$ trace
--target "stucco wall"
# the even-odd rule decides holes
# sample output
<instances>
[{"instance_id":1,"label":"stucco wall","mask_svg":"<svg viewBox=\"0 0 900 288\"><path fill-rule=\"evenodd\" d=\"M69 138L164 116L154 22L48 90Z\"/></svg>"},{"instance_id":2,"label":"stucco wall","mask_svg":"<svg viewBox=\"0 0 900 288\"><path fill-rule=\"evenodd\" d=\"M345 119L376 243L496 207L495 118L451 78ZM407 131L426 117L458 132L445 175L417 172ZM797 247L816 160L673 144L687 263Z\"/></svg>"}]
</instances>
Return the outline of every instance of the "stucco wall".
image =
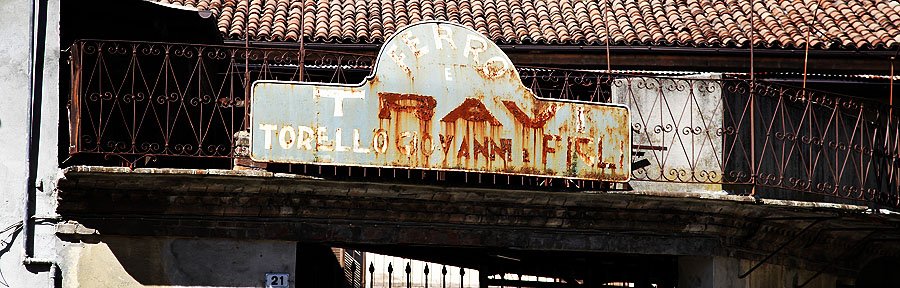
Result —
<instances>
[{"instance_id":1,"label":"stucco wall","mask_svg":"<svg viewBox=\"0 0 900 288\"><path fill-rule=\"evenodd\" d=\"M0 229L22 222L28 165L26 151L27 141L26 136L29 129L28 116L32 62L33 33L31 23L33 2L24 0L0 1L0 80L0 214ZM59 44L59 2L51 0L47 2L46 33L42 93L41 126L37 181L40 181L36 202L36 216L51 216L54 210L54 199L52 183L58 169L57 161L59 100L58 95L60 49ZM0 270L0 287L46 287L49 280L46 266L27 267L23 265L23 233L12 230L0 235ZM35 257L54 259L57 242L51 225L37 225L34 243Z\"/></svg>"}]
</instances>

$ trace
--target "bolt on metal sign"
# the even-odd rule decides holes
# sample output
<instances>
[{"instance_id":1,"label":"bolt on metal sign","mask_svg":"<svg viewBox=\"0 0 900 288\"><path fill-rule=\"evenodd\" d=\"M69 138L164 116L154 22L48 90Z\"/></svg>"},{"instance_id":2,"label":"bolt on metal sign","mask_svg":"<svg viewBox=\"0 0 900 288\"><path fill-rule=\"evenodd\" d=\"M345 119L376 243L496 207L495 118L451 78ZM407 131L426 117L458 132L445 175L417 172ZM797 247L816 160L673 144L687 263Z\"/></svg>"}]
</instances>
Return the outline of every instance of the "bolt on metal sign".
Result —
<instances>
[{"instance_id":1,"label":"bolt on metal sign","mask_svg":"<svg viewBox=\"0 0 900 288\"><path fill-rule=\"evenodd\" d=\"M487 38L475 31L457 24L441 22L423 22L407 26L390 37L379 53L374 71L363 83L356 85L267 81L256 81L252 87L251 106L251 160L262 162L299 163L464 171L557 177L622 182L629 180L631 138L628 109L618 105L538 98L523 85L517 71L505 53Z\"/></svg>"}]
</instances>

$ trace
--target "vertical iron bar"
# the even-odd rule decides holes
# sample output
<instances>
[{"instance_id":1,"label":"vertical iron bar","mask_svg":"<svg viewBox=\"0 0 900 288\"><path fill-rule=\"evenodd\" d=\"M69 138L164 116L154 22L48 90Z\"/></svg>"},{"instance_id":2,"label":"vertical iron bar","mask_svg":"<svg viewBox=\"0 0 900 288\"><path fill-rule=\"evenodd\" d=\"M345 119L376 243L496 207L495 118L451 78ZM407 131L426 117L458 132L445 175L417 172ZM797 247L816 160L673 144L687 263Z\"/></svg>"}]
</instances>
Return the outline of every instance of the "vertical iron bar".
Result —
<instances>
[{"instance_id":1,"label":"vertical iron bar","mask_svg":"<svg viewBox=\"0 0 900 288\"><path fill-rule=\"evenodd\" d=\"M608 15L610 4L609 0L606 0L604 7L604 17L603 21L606 32L605 50L606 54L607 73L611 73L611 59L610 47L611 36L609 32L609 25L608 21L609 19Z\"/></svg>"},{"instance_id":2,"label":"vertical iron bar","mask_svg":"<svg viewBox=\"0 0 900 288\"><path fill-rule=\"evenodd\" d=\"M424 273L425 283L424 288L428 288L428 276L430 271L429 270L428 264L427 263L425 264Z\"/></svg>"},{"instance_id":3,"label":"vertical iron bar","mask_svg":"<svg viewBox=\"0 0 900 288\"><path fill-rule=\"evenodd\" d=\"M750 15L750 45L750 87L749 91L750 111L750 123L751 167L751 196L755 196L757 193L757 178L758 170L756 160L756 150L755 111L755 97L754 93L755 85L754 56L755 28L755 13L754 9L755 0L750 0L751 4Z\"/></svg>"},{"instance_id":4,"label":"vertical iron bar","mask_svg":"<svg viewBox=\"0 0 900 288\"><path fill-rule=\"evenodd\" d=\"M393 270L392 263L389 263L388 270L388 288L392 288L392 274Z\"/></svg>"},{"instance_id":5,"label":"vertical iron bar","mask_svg":"<svg viewBox=\"0 0 900 288\"><path fill-rule=\"evenodd\" d=\"M809 51L812 26L816 20L817 13L820 5L818 0L815 3L816 6L813 15L812 23L806 23L807 25L804 61L803 74L803 81L802 85L804 98L808 103L811 103L812 99L809 99L809 95L806 90L807 86ZM807 166L808 188L803 191L810 191L812 188L812 180L814 179L815 169L813 161L813 144L811 141L808 145L808 161ZM808 112L808 136L811 140L813 137L813 109L809 109Z\"/></svg>"},{"instance_id":6,"label":"vertical iron bar","mask_svg":"<svg viewBox=\"0 0 900 288\"><path fill-rule=\"evenodd\" d=\"M374 271L375 273L374 263L370 261L370 265L368 271L370 272L369 274L370 278L369 282L370 282L369 288L374 288Z\"/></svg>"},{"instance_id":7,"label":"vertical iron bar","mask_svg":"<svg viewBox=\"0 0 900 288\"><path fill-rule=\"evenodd\" d=\"M888 195L896 198L893 202L894 206L900 204L900 193L896 187L900 184L896 175L898 172L897 157L891 157L890 163L888 183L887 191L893 191L894 195ZM900 55L900 48L898 48L894 56L890 57L891 63L891 76L889 84L889 106L890 116L887 125L889 132L890 130L890 124L893 123L896 127L900 128L900 122L896 122L893 117L894 105L893 87L894 85L894 70L896 58ZM887 148L885 155L894 155L900 148L900 132L895 131L895 133L893 142L889 137L886 136Z\"/></svg>"},{"instance_id":8,"label":"vertical iron bar","mask_svg":"<svg viewBox=\"0 0 900 288\"><path fill-rule=\"evenodd\" d=\"M249 31L245 30L245 44L244 48L245 52L244 91L243 104L244 108L243 123L243 129L250 129L249 116L250 77L249 66ZM250 1L244 1L245 5L244 18L245 24L249 19L249 9Z\"/></svg>"},{"instance_id":9,"label":"vertical iron bar","mask_svg":"<svg viewBox=\"0 0 900 288\"><path fill-rule=\"evenodd\" d=\"M806 90L807 79L807 75L808 75L807 71L809 51L810 42L811 34L811 30L813 29L812 24L806 22L806 29L807 27L806 36L805 51L804 60L803 75L803 79L802 88ZM820 0L817 0L815 4L816 7L813 13L813 17L812 21L816 21L816 18L820 4Z\"/></svg>"},{"instance_id":10,"label":"vertical iron bar","mask_svg":"<svg viewBox=\"0 0 900 288\"><path fill-rule=\"evenodd\" d=\"M805 87L803 92L805 101L807 101L809 108L805 113L810 114L806 116L808 126L807 131L810 141L807 145L808 151L807 162L807 188L803 189L804 193L812 190L812 182L814 178L815 170L815 164L813 160L813 148L814 146L812 141L813 137L813 124L816 119L814 119L814 107L812 107L813 100L811 98L810 93L806 92ZM799 124L802 125L802 122Z\"/></svg>"},{"instance_id":11,"label":"vertical iron bar","mask_svg":"<svg viewBox=\"0 0 900 288\"><path fill-rule=\"evenodd\" d=\"M749 45L750 53L750 77L751 81L755 81L754 72L754 53L755 31L755 0L750 0L750 5L751 3L750 10L750 41Z\"/></svg>"},{"instance_id":12,"label":"vertical iron bar","mask_svg":"<svg viewBox=\"0 0 900 288\"><path fill-rule=\"evenodd\" d=\"M166 135L163 136L165 146L167 151L171 143L171 133L174 128L174 121L170 121L171 117L171 101L166 100L166 106L165 129ZM165 54L163 62L163 66L162 71L168 75L171 73L171 75L175 75L175 70L172 66L170 55L171 49L171 45L165 45ZM167 75L164 79L164 83L163 88L165 97L170 97L169 90L169 78ZM174 81L175 77L172 77Z\"/></svg>"},{"instance_id":13,"label":"vertical iron bar","mask_svg":"<svg viewBox=\"0 0 900 288\"><path fill-rule=\"evenodd\" d=\"M840 159L840 149L834 149L834 168L833 168L835 172L832 179L833 179L835 187L835 192L840 186L840 175L841 175L839 166L840 166L838 159ZM839 136L840 134L839 125L839 121L841 121L839 106L835 103L832 108L832 113L837 116L832 117L834 120L834 141L839 144L840 140Z\"/></svg>"},{"instance_id":14,"label":"vertical iron bar","mask_svg":"<svg viewBox=\"0 0 900 288\"><path fill-rule=\"evenodd\" d=\"M406 283L407 288L411 288L411 265L409 261L408 261L405 269L406 275Z\"/></svg>"},{"instance_id":15,"label":"vertical iron bar","mask_svg":"<svg viewBox=\"0 0 900 288\"><path fill-rule=\"evenodd\" d=\"M138 136L137 127L137 115L138 111L137 102L139 101L132 101L132 120L130 124L131 126L131 147L130 151L135 151L136 145L136 140ZM131 92L133 96L137 93L134 91L136 79L136 68L131 68L133 69L129 69L131 73L130 77L131 79ZM133 65L138 65L137 50L137 44L132 45L132 50L131 57L130 61L132 61ZM201 58L201 55L198 55L198 62Z\"/></svg>"},{"instance_id":16,"label":"vertical iron bar","mask_svg":"<svg viewBox=\"0 0 900 288\"><path fill-rule=\"evenodd\" d=\"M303 27L305 27L305 1L301 1L301 31L299 36L300 40L300 63L298 63L299 73L298 77L298 81L304 82L305 58L305 33L303 33Z\"/></svg>"},{"instance_id":17,"label":"vertical iron bar","mask_svg":"<svg viewBox=\"0 0 900 288\"><path fill-rule=\"evenodd\" d=\"M464 268L460 268L460 288L463 288L464 286L464 282L465 270Z\"/></svg>"},{"instance_id":18,"label":"vertical iron bar","mask_svg":"<svg viewBox=\"0 0 900 288\"><path fill-rule=\"evenodd\" d=\"M70 73L70 77L72 85L71 90L71 96L69 106L70 110L69 121L70 140L69 152L70 156L81 150L81 100L82 68L82 47L83 43L76 43L72 45Z\"/></svg>"},{"instance_id":19,"label":"vertical iron bar","mask_svg":"<svg viewBox=\"0 0 900 288\"><path fill-rule=\"evenodd\" d=\"M446 288L446 278L447 272L446 265L443 265L441 272L442 274L442 288Z\"/></svg>"},{"instance_id":20,"label":"vertical iron bar","mask_svg":"<svg viewBox=\"0 0 900 288\"><path fill-rule=\"evenodd\" d=\"M886 122L885 148L885 155L892 155L894 148L892 146L891 136L890 132L893 131L895 135L899 133L895 130L891 130L890 127L894 122L893 118L894 104L893 89L894 83L896 52L895 55L890 58L890 67L889 90L889 116ZM888 166L884 168L887 170L888 179L884 189L888 194L891 191L895 191L892 186L894 174L895 159L891 159L884 163ZM888 197L899 198L896 191L893 195L888 195ZM900 49L898 49L897 53L900 53ZM896 205L896 201L894 201L893 205Z\"/></svg>"},{"instance_id":21,"label":"vertical iron bar","mask_svg":"<svg viewBox=\"0 0 900 288\"><path fill-rule=\"evenodd\" d=\"M235 92L233 88L235 71L231 70L237 65L235 60L236 48L229 48L229 61L228 63L229 67L226 75L223 81L227 81L229 102L227 106L228 108L230 118L228 124L231 129L228 132L232 137L230 142L232 147L230 154L233 158L237 156L235 149L234 149L236 142L233 137L237 131L235 128L235 109L234 105L238 102L235 101ZM231 168L234 169L235 161L231 161Z\"/></svg>"}]
</instances>

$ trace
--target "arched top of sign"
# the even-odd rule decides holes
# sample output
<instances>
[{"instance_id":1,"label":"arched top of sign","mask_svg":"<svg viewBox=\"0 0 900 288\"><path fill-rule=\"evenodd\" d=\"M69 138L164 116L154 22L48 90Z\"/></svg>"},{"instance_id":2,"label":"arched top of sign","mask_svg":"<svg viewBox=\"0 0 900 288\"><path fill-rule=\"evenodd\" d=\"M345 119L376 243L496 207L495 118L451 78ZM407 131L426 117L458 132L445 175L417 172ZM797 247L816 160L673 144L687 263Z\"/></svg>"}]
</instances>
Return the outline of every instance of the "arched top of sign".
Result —
<instances>
[{"instance_id":1,"label":"arched top of sign","mask_svg":"<svg viewBox=\"0 0 900 288\"><path fill-rule=\"evenodd\" d=\"M357 166L449 170L588 179L622 182L630 177L631 132L627 108L620 105L540 98L524 85L508 56L484 35L461 25L447 22L430 21L413 24L402 28L386 41L379 53L372 73L360 84L300 83L296 82L258 81L254 83L251 98L251 159L263 162L316 163Z\"/></svg>"},{"instance_id":2,"label":"arched top of sign","mask_svg":"<svg viewBox=\"0 0 900 288\"><path fill-rule=\"evenodd\" d=\"M404 27L389 37L378 53L375 68L368 78L372 79L379 75L386 75L396 72L404 72L396 75L403 75L425 77L432 76L447 76L447 71L463 68L468 68L478 76L467 80L482 79L485 83L503 79L516 80L520 79L517 71L508 57L494 42L480 33L468 27L455 23L440 21L426 21L412 24ZM469 85L489 84L468 82Z\"/></svg>"}]
</instances>

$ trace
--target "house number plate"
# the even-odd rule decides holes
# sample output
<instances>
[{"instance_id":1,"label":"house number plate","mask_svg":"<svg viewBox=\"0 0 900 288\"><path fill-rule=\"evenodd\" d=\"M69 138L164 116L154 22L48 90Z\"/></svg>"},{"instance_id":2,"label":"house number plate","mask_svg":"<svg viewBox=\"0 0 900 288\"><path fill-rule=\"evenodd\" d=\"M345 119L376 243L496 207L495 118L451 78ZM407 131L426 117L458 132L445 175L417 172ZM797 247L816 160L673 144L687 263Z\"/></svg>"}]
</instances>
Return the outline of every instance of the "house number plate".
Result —
<instances>
[{"instance_id":1,"label":"house number plate","mask_svg":"<svg viewBox=\"0 0 900 288\"><path fill-rule=\"evenodd\" d=\"M290 287L289 284L290 274L286 273L266 273L265 278L266 288L286 288Z\"/></svg>"}]
</instances>

